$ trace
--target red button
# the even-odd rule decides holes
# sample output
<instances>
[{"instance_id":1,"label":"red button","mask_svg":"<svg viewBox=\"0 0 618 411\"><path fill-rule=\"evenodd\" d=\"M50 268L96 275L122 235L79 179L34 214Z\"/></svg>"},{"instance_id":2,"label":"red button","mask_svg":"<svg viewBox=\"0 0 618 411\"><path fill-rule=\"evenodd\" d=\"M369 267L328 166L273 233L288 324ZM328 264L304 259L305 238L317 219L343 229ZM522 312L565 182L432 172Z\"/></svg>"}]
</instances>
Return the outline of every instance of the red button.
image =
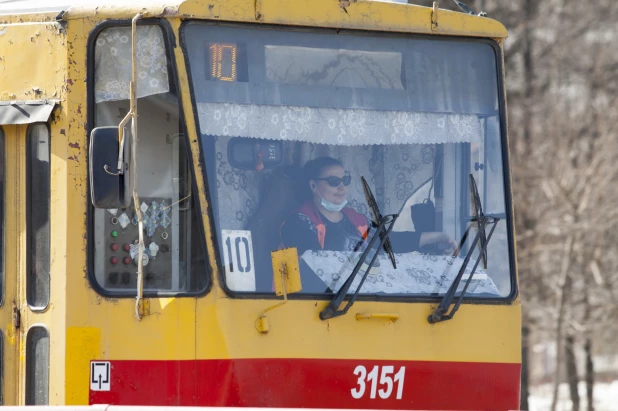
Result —
<instances>
[{"instance_id":1,"label":"red button","mask_svg":"<svg viewBox=\"0 0 618 411\"><path fill-rule=\"evenodd\" d=\"M111 257L110 260L111 264L115 264L114 265L118 263L118 258L116 257Z\"/></svg>"},{"instance_id":2,"label":"red button","mask_svg":"<svg viewBox=\"0 0 618 411\"><path fill-rule=\"evenodd\" d=\"M126 257L123 259L123 263L126 265L129 265L131 262L132 261L130 257Z\"/></svg>"},{"instance_id":3,"label":"red button","mask_svg":"<svg viewBox=\"0 0 618 411\"><path fill-rule=\"evenodd\" d=\"M111 250L113 251L117 251L119 248L118 244L114 243L113 242L110 246Z\"/></svg>"},{"instance_id":4,"label":"red button","mask_svg":"<svg viewBox=\"0 0 618 411\"><path fill-rule=\"evenodd\" d=\"M129 252L130 250L130 246L129 244L125 244L123 247L124 251Z\"/></svg>"}]
</instances>

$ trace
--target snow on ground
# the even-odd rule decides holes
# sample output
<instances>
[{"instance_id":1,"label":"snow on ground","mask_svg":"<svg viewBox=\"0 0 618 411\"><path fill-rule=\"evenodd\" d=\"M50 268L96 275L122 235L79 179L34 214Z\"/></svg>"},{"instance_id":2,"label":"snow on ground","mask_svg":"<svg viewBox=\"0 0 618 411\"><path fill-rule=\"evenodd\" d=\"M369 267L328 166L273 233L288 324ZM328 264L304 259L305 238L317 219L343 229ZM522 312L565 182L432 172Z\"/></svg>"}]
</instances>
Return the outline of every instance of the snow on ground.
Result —
<instances>
[{"instance_id":1,"label":"snow on ground","mask_svg":"<svg viewBox=\"0 0 618 411\"><path fill-rule=\"evenodd\" d=\"M611 383L596 383L594 387L595 411L618 411L618 380ZM529 398L529 411L549 411L551 407L553 388L553 384L544 384L535 387L531 387L531 394ZM571 411L571 405L570 396L567 383L560 384L559 395L559 403L556 411ZM580 410L586 411L586 390L584 382L580 382L578 389L580 397Z\"/></svg>"}]
</instances>

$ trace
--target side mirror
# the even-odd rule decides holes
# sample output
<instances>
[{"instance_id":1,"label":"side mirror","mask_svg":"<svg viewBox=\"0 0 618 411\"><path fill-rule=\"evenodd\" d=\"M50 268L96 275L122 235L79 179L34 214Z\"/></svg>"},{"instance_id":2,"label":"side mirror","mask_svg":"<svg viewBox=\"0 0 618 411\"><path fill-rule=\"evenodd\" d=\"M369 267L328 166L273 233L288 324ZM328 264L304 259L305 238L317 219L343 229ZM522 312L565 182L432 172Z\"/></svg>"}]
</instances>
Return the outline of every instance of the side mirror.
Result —
<instances>
[{"instance_id":1,"label":"side mirror","mask_svg":"<svg viewBox=\"0 0 618 411\"><path fill-rule=\"evenodd\" d=\"M122 170L118 170L119 151L120 147L118 127L100 127L92 130L90 137L89 154L89 174L92 203L95 208L113 209L129 207L131 200L131 178L129 170L130 152L129 138L124 139Z\"/></svg>"}]
</instances>

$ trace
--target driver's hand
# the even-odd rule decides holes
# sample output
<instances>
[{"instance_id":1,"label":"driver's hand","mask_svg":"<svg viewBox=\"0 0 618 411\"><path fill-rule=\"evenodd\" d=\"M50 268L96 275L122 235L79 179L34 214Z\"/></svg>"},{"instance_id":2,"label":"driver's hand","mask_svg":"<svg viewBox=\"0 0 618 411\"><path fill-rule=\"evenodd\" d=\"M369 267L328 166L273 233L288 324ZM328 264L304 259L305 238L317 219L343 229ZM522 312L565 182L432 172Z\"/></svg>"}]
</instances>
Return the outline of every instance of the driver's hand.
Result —
<instances>
[{"instance_id":1,"label":"driver's hand","mask_svg":"<svg viewBox=\"0 0 618 411\"><path fill-rule=\"evenodd\" d=\"M457 249L457 243L446 234L442 232L425 232L421 234L419 242L419 247L424 247L430 245L436 246L440 250L445 254L453 254Z\"/></svg>"}]
</instances>

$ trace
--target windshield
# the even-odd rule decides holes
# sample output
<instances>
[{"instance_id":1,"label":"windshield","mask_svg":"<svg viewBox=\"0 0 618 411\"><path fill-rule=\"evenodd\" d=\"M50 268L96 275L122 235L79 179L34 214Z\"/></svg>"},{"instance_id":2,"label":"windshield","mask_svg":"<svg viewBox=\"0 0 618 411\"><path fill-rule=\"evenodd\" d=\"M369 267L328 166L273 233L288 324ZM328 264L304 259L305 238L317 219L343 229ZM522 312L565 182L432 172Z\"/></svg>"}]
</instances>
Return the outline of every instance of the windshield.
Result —
<instances>
[{"instance_id":1,"label":"windshield","mask_svg":"<svg viewBox=\"0 0 618 411\"><path fill-rule=\"evenodd\" d=\"M207 178L226 286L236 292L273 293L272 250L297 247L304 294L333 294L349 276L375 230L361 178L367 181L382 215L399 214L390 238L397 268L382 250L362 287L361 294L426 297L444 295L469 252L478 255L480 248L470 249L478 225L470 192L470 174L476 180L484 213L501 218L483 260L476 270L466 296L494 298L510 296L512 285L499 107L496 51L488 42L289 31L261 28L226 27L192 23L184 31ZM360 275L349 292L354 292Z\"/></svg>"}]
</instances>

